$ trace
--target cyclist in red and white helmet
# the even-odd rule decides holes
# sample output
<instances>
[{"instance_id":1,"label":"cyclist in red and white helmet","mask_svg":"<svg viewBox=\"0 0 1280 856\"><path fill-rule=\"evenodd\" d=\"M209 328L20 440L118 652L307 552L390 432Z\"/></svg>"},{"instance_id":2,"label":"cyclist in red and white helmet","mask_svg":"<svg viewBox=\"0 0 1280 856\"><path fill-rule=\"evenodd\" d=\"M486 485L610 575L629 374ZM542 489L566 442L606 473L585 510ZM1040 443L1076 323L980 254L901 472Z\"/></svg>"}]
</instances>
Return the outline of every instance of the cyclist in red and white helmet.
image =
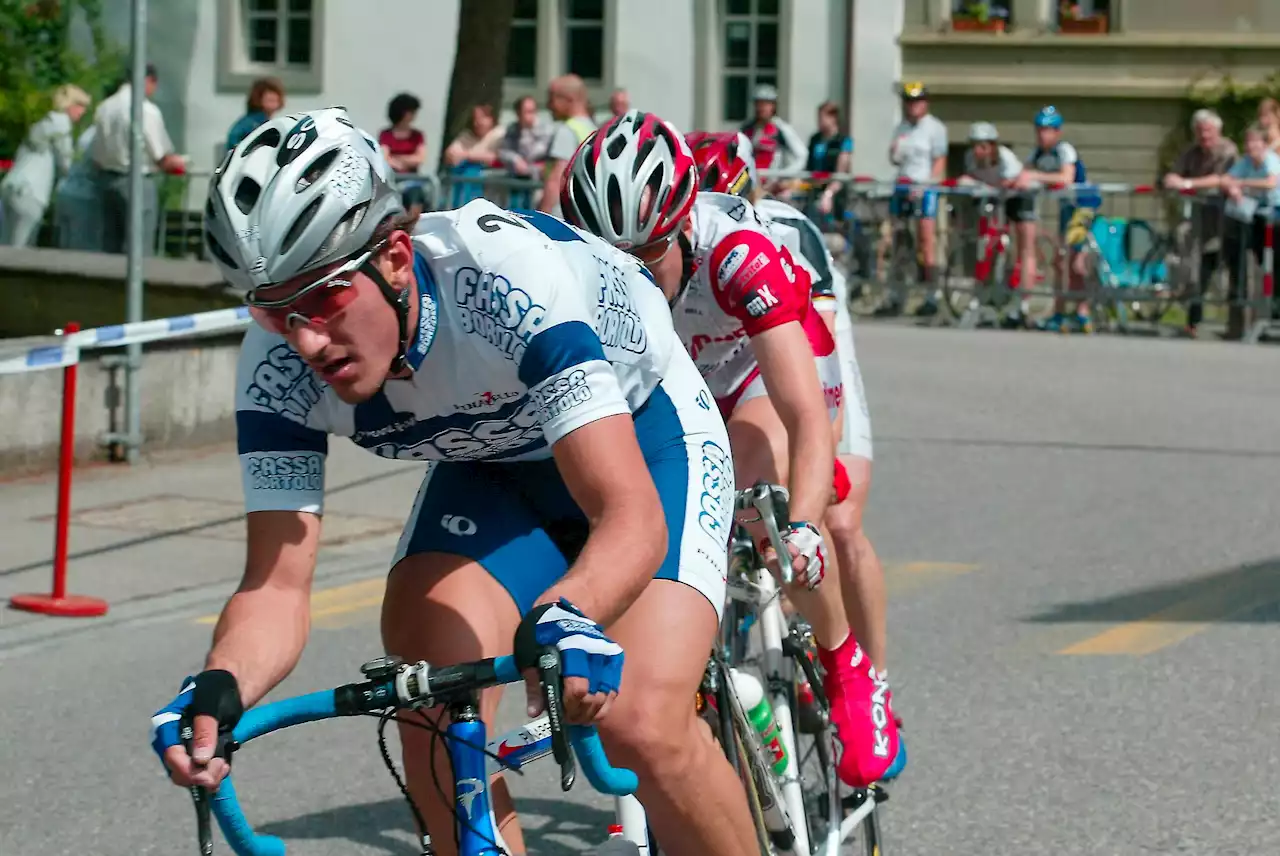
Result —
<instances>
[{"instance_id":1,"label":"cyclist in red and white helmet","mask_svg":"<svg viewBox=\"0 0 1280 856\"><path fill-rule=\"evenodd\" d=\"M831 539L847 615L854 632L883 680L887 641L885 585L881 563L861 524L871 482L872 444L869 413L855 351L844 276L834 262L819 228L803 213L787 203L765 196L763 189L754 179L749 141L742 133L703 134L694 148L700 190L744 196L764 218L772 235L811 276L811 302L837 343L843 390L839 416L834 423L837 445L837 480L848 489L837 492L838 502L829 507L824 523ZM904 747L885 777L896 776L906 764L905 745Z\"/></svg>"},{"instance_id":2,"label":"cyclist in red and white helmet","mask_svg":"<svg viewBox=\"0 0 1280 856\"><path fill-rule=\"evenodd\" d=\"M834 448L831 426L842 392L834 341L810 303L810 276L772 236L766 221L744 199L713 192L698 192L698 176L692 151L676 128L650 114L632 111L588 136L571 161L562 189L562 209L567 220L625 249L646 263L673 307L675 327L727 420L738 485L762 480L786 482L790 490L793 522L784 536L808 586L790 586L788 596L810 622L830 669L825 682L842 751L838 770L848 783L861 787L881 777L897 754L897 734L885 703L887 688L850 633L835 576L818 588L826 568L826 545L819 526L831 501Z\"/></svg>"}]
</instances>

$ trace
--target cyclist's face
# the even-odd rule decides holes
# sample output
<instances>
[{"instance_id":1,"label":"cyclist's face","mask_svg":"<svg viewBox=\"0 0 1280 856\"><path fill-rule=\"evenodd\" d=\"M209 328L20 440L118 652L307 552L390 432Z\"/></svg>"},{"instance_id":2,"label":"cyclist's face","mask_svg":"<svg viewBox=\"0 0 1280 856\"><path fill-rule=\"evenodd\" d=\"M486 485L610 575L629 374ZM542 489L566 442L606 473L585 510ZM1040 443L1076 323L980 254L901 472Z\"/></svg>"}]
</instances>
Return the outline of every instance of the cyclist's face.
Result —
<instances>
[{"instance_id":1,"label":"cyclist's face","mask_svg":"<svg viewBox=\"0 0 1280 856\"><path fill-rule=\"evenodd\" d=\"M1057 144L1061 136L1061 129L1046 127L1037 127L1036 130L1037 141L1040 148L1045 149L1050 148Z\"/></svg>"},{"instance_id":2,"label":"cyclist's face","mask_svg":"<svg viewBox=\"0 0 1280 856\"><path fill-rule=\"evenodd\" d=\"M988 141L973 142L973 153L975 158L981 161L989 160L993 157L995 149L995 143Z\"/></svg>"},{"instance_id":3,"label":"cyclist's face","mask_svg":"<svg viewBox=\"0 0 1280 856\"><path fill-rule=\"evenodd\" d=\"M910 121L917 121L928 113L928 103L926 99L903 99L903 111Z\"/></svg>"}]
</instances>

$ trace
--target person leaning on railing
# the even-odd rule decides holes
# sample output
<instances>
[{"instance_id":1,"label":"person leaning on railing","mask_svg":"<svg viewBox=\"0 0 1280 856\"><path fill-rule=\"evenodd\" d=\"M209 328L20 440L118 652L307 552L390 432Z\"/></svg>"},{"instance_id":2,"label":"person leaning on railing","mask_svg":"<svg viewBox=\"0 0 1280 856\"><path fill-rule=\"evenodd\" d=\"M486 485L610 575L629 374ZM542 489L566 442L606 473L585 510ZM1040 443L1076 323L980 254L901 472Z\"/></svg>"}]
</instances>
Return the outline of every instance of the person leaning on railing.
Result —
<instances>
[{"instance_id":1,"label":"person leaning on railing","mask_svg":"<svg viewBox=\"0 0 1280 856\"><path fill-rule=\"evenodd\" d=\"M1242 336L1244 316L1242 303L1248 300L1246 249L1251 250L1257 263L1262 264L1265 236L1275 210L1280 204L1280 155L1267 147L1265 130L1257 123L1247 129L1244 136L1245 154L1235 162L1226 175L1218 177L1220 189L1226 198L1225 214L1224 254L1230 277L1230 306L1227 339L1237 339Z\"/></svg>"},{"instance_id":2,"label":"person leaning on railing","mask_svg":"<svg viewBox=\"0 0 1280 856\"><path fill-rule=\"evenodd\" d=\"M1213 110L1201 109L1193 115L1191 125L1196 141L1180 154L1162 181L1166 189L1178 191L1200 191L1216 189L1221 185L1221 176L1229 171L1239 156L1235 144L1222 136L1222 119ZM1200 260L1197 279L1193 286L1193 294L1189 303L1186 334L1194 336L1203 314L1202 295L1220 261L1220 253L1217 244L1221 237L1222 208L1221 199L1211 197L1198 200L1193 226L1200 243Z\"/></svg>"}]
</instances>

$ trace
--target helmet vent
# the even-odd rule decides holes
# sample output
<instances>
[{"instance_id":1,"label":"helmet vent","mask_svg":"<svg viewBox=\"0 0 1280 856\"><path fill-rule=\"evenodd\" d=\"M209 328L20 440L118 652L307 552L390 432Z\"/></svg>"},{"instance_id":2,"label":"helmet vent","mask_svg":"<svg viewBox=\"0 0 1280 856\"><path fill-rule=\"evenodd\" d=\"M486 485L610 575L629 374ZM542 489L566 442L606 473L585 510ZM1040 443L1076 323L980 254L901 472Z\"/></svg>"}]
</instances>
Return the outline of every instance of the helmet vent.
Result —
<instances>
[{"instance_id":1,"label":"helmet vent","mask_svg":"<svg viewBox=\"0 0 1280 856\"><path fill-rule=\"evenodd\" d=\"M569 188L571 197L573 201L573 209L583 221L579 225L595 235L601 233L600 225L595 213L589 193L584 190L582 183L570 178Z\"/></svg>"},{"instance_id":2,"label":"helmet vent","mask_svg":"<svg viewBox=\"0 0 1280 856\"><path fill-rule=\"evenodd\" d=\"M637 154L633 163L633 178L637 178L641 167L655 147L656 141L652 136L640 143Z\"/></svg>"},{"instance_id":3,"label":"helmet vent","mask_svg":"<svg viewBox=\"0 0 1280 856\"><path fill-rule=\"evenodd\" d=\"M246 176L241 178L236 188L234 199L239 210L244 214L249 214L258 201L261 191L261 186L253 179Z\"/></svg>"},{"instance_id":4,"label":"helmet vent","mask_svg":"<svg viewBox=\"0 0 1280 856\"><path fill-rule=\"evenodd\" d=\"M620 185L616 176L610 175L606 186L608 210L607 214L610 220L611 229L614 235L627 236L629 230L624 230L621 191Z\"/></svg>"},{"instance_id":5,"label":"helmet vent","mask_svg":"<svg viewBox=\"0 0 1280 856\"><path fill-rule=\"evenodd\" d=\"M211 253L215 256L220 263L232 270L237 270L240 268L207 229L205 233L206 244Z\"/></svg>"},{"instance_id":6,"label":"helmet vent","mask_svg":"<svg viewBox=\"0 0 1280 856\"><path fill-rule=\"evenodd\" d=\"M295 185L295 192L299 193L316 183L329 169L339 154L339 149L335 148L318 156L299 178Z\"/></svg>"},{"instance_id":7,"label":"helmet vent","mask_svg":"<svg viewBox=\"0 0 1280 856\"><path fill-rule=\"evenodd\" d=\"M275 148L280 145L282 138L280 131L276 128L272 127L257 135L241 152L241 158L247 157L256 150L265 147Z\"/></svg>"},{"instance_id":8,"label":"helmet vent","mask_svg":"<svg viewBox=\"0 0 1280 856\"><path fill-rule=\"evenodd\" d=\"M306 230L318 212L324 200L324 196L322 193L309 203L290 227L283 239L280 249L280 254L287 254Z\"/></svg>"},{"instance_id":9,"label":"helmet vent","mask_svg":"<svg viewBox=\"0 0 1280 856\"><path fill-rule=\"evenodd\" d=\"M627 143L626 137L620 134L616 134L611 138L606 147L606 152L610 160L615 160L621 155L625 148Z\"/></svg>"}]
</instances>

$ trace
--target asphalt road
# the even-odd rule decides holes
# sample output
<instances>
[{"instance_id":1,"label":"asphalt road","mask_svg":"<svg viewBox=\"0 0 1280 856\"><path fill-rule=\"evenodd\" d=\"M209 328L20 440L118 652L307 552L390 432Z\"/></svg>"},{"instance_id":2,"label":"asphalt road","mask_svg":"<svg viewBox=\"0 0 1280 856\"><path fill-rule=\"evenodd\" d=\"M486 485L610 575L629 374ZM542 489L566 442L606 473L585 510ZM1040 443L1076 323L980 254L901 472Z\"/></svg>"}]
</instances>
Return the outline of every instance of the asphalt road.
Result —
<instances>
[{"instance_id":1,"label":"asphalt road","mask_svg":"<svg viewBox=\"0 0 1280 856\"><path fill-rule=\"evenodd\" d=\"M1280 631L1280 430L1280 387L1274 350L1222 344L864 326L858 346L873 409L877 467L867 526L890 570L891 664L897 710L907 721L911 764L885 808L886 856L981 852L1005 854L1280 853ZM107 618L71 622L0 611L0 853L8 855L194 853L187 795L166 784L146 744L149 715L201 661L214 615L239 574L238 476L229 449L163 457L133 471L99 467L79 474L71 589L111 599ZM254 822L288 840L294 854L412 854L409 817L378 757L371 726L347 720L310 726L257 743L236 760L240 790ZM378 585L420 470L346 452L340 445L331 477L330 538L317 587L316 628L301 666L281 689L291 694L353 680L359 662L377 652ZM0 596L47 586L53 486L36 480L0 484ZM516 782L534 853L569 854L602 837L610 804L582 786L562 798L548 767ZM520 711L513 692L502 724L513 725Z\"/></svg>"}]
</instances>

